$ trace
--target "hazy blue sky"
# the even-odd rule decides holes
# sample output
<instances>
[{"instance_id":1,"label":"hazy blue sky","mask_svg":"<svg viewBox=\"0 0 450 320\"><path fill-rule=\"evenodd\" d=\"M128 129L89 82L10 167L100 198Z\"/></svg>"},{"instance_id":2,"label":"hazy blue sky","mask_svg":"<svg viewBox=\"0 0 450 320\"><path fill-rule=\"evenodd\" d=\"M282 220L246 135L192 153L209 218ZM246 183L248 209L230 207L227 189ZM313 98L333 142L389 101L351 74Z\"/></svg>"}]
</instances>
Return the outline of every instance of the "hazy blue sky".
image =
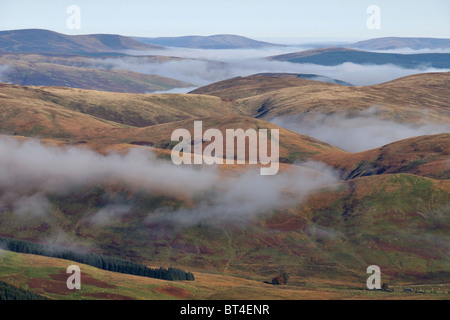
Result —
<instances>
[{"instance_id":1,"label":"hazy blue sky","mask_svg":"<svg viewBox=\"0 0 450 320\"><path fill-rule=\"evenodd\" d=\"M149 0L104 1L84 0L0 0L0 30L39 28L48 29L68 34L111 33L135 36L146 36L150 37L163 36L227 34L237 34L257 38L295 38L358 39L391 36L450 37L450 0L320 0L310 1L288 0L203 0L192 1L172 0L157 1ZM366 11L370 5L377 5L380 9L381 28L370 30L365 23L370 15ZM80 9L80 29L69 29L65 24L70 15L66 11L69 5L77 5Z\"/></svg>"}]
</instances>

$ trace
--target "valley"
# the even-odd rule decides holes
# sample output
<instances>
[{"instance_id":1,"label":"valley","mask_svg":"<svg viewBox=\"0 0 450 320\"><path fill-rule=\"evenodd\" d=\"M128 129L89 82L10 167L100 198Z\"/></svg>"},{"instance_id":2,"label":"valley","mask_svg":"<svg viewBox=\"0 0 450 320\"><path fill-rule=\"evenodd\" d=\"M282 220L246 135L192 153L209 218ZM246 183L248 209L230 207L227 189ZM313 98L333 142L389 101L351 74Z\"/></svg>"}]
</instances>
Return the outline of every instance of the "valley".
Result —
<instances>
[{"instance_id":1,"label":"valley","mask_svg":"<svg viewBox=\"0 0 450 320\"><path fill-rule=\"evenodd\" d=\"M447 41L384 38L337 47L325 47L285 53L290 47L233 35L170 37L131 37L112 34L69 35L41 29L0 31L0 236L17 244L16 250L0 245L0 289L9 285L46 298L58 300L306 300L326 299L448 300L450 272L449 236L450 218L450 78L448 53L397 54L375 51L397 49L409 44L419 51L424 46L445 46ZM222 164L188 162L175 164L171 157L177 143L172 134L183 128L190 151L182 154L192 160L230 132L268 132L279 148L276 174L267 177L259 174L268 164L227 163L227 144L220 148ZM304 66L313 64L318 71L330 68L367 67L367 63L403 71L389 76L389 80L366 85L348 79L355 74L312 73ZM166 280L117 271L135 267L185 270L193 278ZM82 290L68 290L66 267L75 264L81 267ZM381 267L383 290L369 290L366 284L370 264ZM261 160L261 142L254 148L244 148L244 160ZM54 250L27 250L33 244ZM195 133L195 122L202 125L201 135ZM218 134L211 138L203 134L209 129ZM172 55L183 49L187 54Z\"/></svg>"}]
</instances>

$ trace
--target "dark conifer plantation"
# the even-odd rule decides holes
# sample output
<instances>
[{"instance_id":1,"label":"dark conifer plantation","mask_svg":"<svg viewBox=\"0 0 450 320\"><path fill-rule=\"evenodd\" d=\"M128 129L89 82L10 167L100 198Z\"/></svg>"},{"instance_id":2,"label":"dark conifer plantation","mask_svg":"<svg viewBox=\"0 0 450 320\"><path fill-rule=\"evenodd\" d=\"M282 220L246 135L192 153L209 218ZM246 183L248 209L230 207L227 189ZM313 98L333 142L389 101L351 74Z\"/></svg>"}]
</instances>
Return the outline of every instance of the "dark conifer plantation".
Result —
<instances>
[{"instance_id":1,"label":"dark conifer plantation","mask_svg":"<svg viewBox=\"0 0 450 320\"><path fill-rule=\"evenodd\" d=\"M8 284L1 281L0 282L0 300L48 300L47 298L31 292Z\"/></svg>"},{"instance_id":2,"label":"dark conifer plantation","mask_svg":"<svg viewBox=\"0 0 450 320\"><path fill-rule=\"evenodd\" d=\"M175 281L187 280L188 281L194 281L195 279L193 274L177 268L163 268L155 269L149 268L141 264L132 262L118 258L105 256L92 253L85 253L77 252L58 247L21 240L11 239L0 237L0 248L20 253L24 253L33 254L74 261L96 267L104 270L147 277Z\"/></svg>"}]
</instances>

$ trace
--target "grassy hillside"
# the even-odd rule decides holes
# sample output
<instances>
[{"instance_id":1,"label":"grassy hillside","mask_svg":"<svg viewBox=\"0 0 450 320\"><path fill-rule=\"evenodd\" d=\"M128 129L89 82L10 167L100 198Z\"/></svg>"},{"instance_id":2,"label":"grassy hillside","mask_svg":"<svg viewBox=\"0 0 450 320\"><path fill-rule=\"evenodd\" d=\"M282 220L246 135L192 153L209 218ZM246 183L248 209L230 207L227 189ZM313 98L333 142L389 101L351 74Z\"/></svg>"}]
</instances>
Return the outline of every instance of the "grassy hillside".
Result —
<instances>
[{"instance_id":1,"label":"grassy hillside","mask_svg":"<svg viewBox=\"0 0 450 320\"><path fill-rule=\"evenodd\" d=\"M67 35L47 30L39 29L25 29L21 30L0 31L0 51L7 52L47 53L91 53L116 52L126 50L138 50L163 49L162 47L143 43L130 38L118 35L103 34L83 35Z\"/></svg>"},{"instance_id":2,"label":"grassy hillside","mask_svg":"<svg viewBox=\"0 0 450 320\"><path fill-rule=\"evenodd\" d=\"M251 76L227 80L197 89L192 93L198 93L217 96L233 100L233 109L244 115L270 120L277 117L291 117L296 115L329 114L342 114L350 117L359 112L373 107L377 107L377 118L399 122L419 122L424 120L424 113L426 121L433 123L448 124L450 120L449 106L447 98L450 86L450 73L430 73L412 75L377 85L358 87L352 87L301 79L273 77Z\"/></svg>"},{"instance_id":3,"label":"grassy hillside","mask_svg":"<svg viewBox=\"0 0 450 320\"><path fill-rule=\"evenodd\" d=\"M450 194L449 180L438 181L407 174L394 174L358 178L341 184L335 188L313 194L303 203L278 209L270 212L249 224L212 226L205 224L181 227L174 221L147 220L161 208L169 206L191 206L182 200L141 193L127 195L127 202L134 204L133 210L121 218L106 225L92 225L88 219L102 206L98 199L113 199L122 195L109 188L91 188L49 197L55 210L47 220L19 218L12 220L14 213L4 212L1 217L0 234L38 241L44 237L55 238L61 230L65 230L66 238L62 243L76 243L88 250L94 246L96 250L120 257L124 256L154 266L175 266L193 270L197 280L197 271L225 274L264 280L285 271L300 281L313 278L358 282L368 265L377 264L382 268L384 281L392 285L415 283L437 284L446 282L450 263L447 246L448 238L448 201Z\"/></svg>"},{"instance_id":4,"label":"grassy hillside","mask_svg":"<svg viewBox=\"0 0 450 320\"><path fill-rule=\"evenodd\" d=\"M99 129L122 128L129 126L135 126L139 127L215 114L219 115L226 108L220 98L203 96L183 95L145 95L121 93L115 93L57 87L26 87L2 84L0 88L2 104L1 123L3 133L40 137L66 138L89 137L99 137L94 132Z\"/></svg>"},{"instance_id":5,"label":"grassy hillside","mask_svg":"<svg viewBox=\"0 0 450 320\"><path fill-rule=\"evenodd\" d=\"M45 296L51 299L66 300L126 300L130 299L139 300L187 300L205 299L224 300L239 299L245 295L247 299L276 300L323 299L446 299L447 295L442 293L448 288L440 287L438 293L430 294L431 287L428 287L428 294L404 293L402 287L397 288L397 292L391 293L362 290L357 283L335 281L325 281L321 279L303 279L308 281L296 286L275 286L258 281L223 275L203 273L199 272L195 274L197 281L189 283L177 283L109 272L83 265L79 265L82 272L82 287L80 291L69 291L66 286L67 275L65 271L69 265L67 261L44 257L1 251L0 260L0 279L14 285Z\"/></svg>"},{"instance_id":6,"label":"grassy hillside","mask_svg":"<svg viewBox=\"0 0 450 320\"><path fill-rule=\"evenodd\" d=\"M444 124L450 123L450 116L447 99L450 77L449 73L437 73L410 76L378 85L363 87L350 87L295 78L286 78L262 76L253 76L228 80L205 87L195 91L202 94L179 94L145 95L122 93L115 93L56 87L27 87L2 84L0 90L4 115L1 118L3 133L40 136L45 137L68 137L79 138L91 135L95 128L121 127L125 126L142 127L202 117L220 116L224 114L247 116L268 120L278 117L289 117L297 115L328 114L342 114L346 116L377 106L377 118L409 123L423 121L424 112L429 123ZM84 126L87 130L79 131L79 126ZM78 118L87 120L76 124ZM72 114L70 118L64 115Z\"/></svg>"}]
</instances>

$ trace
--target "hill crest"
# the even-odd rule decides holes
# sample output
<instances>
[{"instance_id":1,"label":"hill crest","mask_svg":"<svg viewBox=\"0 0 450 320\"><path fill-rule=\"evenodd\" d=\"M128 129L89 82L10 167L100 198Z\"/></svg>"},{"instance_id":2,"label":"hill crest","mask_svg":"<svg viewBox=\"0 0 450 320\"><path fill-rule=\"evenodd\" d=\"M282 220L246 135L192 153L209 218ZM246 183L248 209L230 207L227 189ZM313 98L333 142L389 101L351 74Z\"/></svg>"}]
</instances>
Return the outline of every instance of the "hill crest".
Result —
<instances>
[{"instance_id":1,"label":"hill crest","mask_svg":"<svg viewBox=\"0 0 450 320\"><path fill-rule=\"evenodd\" d=\"M140 42L128 37L119 35L109 34L69 35L43 29L23 29L17 30L0 31L0 52L18 52L41 53L95 53L114 52L126 50L137 50L164 49L161 47Z\"/></svg>"},{"instance_id":2,"label":"hill crest","mask_svg":"<svg viewBox=\"0 0 450 320\"><path fill-rule=\"evenodd\" d=\"M259 48L281 46L281 45L255 40L247 37L230 34L217 34L219 35L203 36L196 36L166 37L149 38L141 37L134 37L133 39L146 43L171 47L179 47L201 49L229 49L252 48Z\"/></svg>"}]
</instances>

